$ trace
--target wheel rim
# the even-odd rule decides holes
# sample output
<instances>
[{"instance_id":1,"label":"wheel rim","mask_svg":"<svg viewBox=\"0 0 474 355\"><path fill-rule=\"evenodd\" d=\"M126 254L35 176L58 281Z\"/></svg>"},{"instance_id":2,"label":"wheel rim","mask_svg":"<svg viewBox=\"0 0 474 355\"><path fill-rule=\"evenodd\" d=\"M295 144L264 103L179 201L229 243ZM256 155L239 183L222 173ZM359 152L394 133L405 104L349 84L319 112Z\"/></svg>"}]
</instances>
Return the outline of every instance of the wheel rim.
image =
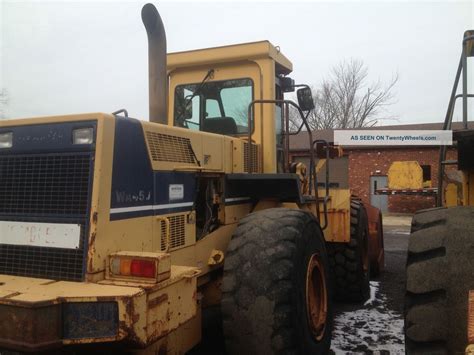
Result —
<instances>
[{"instance_id":1,"label":"wheel rim","mask_svg":"<svg viewBox=\"0 0 474 355\"><path fill-rule=\"evenodd\" d=\"M327 316L327 292L324 268L320 256L317 254L313 254L310 259L308 266L306 277L306 303L307 317L310 328L314 338L319 342L323 337L325 332Z\"/></svg>"}]
</instances>

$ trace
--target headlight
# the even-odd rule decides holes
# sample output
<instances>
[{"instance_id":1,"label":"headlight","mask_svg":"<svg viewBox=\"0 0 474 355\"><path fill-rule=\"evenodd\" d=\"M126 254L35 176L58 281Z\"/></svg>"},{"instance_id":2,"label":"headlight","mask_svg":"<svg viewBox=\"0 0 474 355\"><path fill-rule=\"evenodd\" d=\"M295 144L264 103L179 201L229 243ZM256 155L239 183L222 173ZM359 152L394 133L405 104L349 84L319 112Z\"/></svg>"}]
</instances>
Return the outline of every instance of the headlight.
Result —
<instances>
[{"instance_id":1,"label":"headlight","mask_svg":"<svg viewBox=\"0 0 474 355\"><path fill-rule=\"evenodd\" d=\"M13 136L13 132L7 132L3 133L0 133L0 149L7 148L11 148L12 146Z\"/></svg>"},{"instance_id":2,"label":"headlight","mask_svg":"<svg viewBox=\"0 0 474 355\"><path fill-rule=\"evenodd\" d=\"M81 128L73 130L73 144L92 144L93 142L93 136L94 132L93 128Z\"/></svg>"}]
</instances>

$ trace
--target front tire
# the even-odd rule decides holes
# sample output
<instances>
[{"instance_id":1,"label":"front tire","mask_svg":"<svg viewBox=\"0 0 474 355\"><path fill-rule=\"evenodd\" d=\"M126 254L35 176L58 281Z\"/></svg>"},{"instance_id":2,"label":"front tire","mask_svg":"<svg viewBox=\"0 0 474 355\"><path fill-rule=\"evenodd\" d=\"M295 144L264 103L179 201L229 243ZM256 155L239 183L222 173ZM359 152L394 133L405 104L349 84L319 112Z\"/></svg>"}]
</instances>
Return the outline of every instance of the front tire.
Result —
<instances>
[{"instance_id":1,"label":"front tire","mask_svg":"<svg viewBox=\"0 0 474 355\"><path fill-rule=\"evenodd\" d=\"M229 354L328 354L330 345L332 312L330 289L328 283L328 263L323 235L318 223L311 214L300 210L278 208L252 213L240 221L230 243L224 269L222 309L226 349Z\"/></svg>"}]
</instances>

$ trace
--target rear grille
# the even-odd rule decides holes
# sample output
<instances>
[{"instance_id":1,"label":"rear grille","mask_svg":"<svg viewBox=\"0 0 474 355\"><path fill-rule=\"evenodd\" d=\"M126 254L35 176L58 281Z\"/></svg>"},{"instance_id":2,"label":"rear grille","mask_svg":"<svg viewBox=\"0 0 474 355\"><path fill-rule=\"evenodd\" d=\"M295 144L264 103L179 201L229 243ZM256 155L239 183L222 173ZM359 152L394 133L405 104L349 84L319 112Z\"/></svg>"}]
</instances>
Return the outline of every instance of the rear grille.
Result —
<instances>
[{"instance_id":1,"label":"rear grille","mask_svg":"<svg viewBox=\"0 0 474 355\"><path fill-rule=\"evenodd\" d=\"M92 153L88 152L76 153L23 155L9 156L0 156L0 220L58 223L72 223L81 225L81 235L78 249L69 249L33 246L0 244L0 274L45 278L59 280L79 281L83 279L83 271L86 235L87 235L87 215L91 191Z\"/></svg>"},{"instance_id":2,"label":"rear grille","mask_svg":"<svg viewBox=\"0 0 474 355\"><path fill-rule=\"evenodd\" d=\"M245 142L244 145L243 157L244 161L244 172L248 172L257 173L261 172L260 155L260 145L255 144L251 142L251 156L249 161L250 150L248 142ZM251 166L248 166L250 162ZM249 170L252 169L252 171Z\"/></svg>"},{"instance_id":3,"label":"rear grille","mask_svg":"<svg viewBox=\"0 0 474 355\"><path fill-rule=\"evenodd\" d=\"M176 136L147 131L146 136L150 149L151 156L154 161L175 162L190 164L196 164L196 159L192 147L190 139Z\"/></svg>"},{"instance_id":4,"label":"rear grille","mask_svg":"<svg viewBox=\"0 0 474 355\"><path fill-rule=\"evenodd\" d=\"M0 156L0 214L27 215L42 215L46 214L61 215L85 215L87 210L89 179L91 164L90 154L75 154L73 155L11 156Z\"/></svg>"},{"instance_id":5,"label":"rear grille","mask_svg":"<svg viewBox=\"0 0 474 355\"><path fill-rule=\"evenodd\" d=\"M170 225L170 249L176 248L185 245L185 215L178 215L174 216L167 217L169 221ZM161 250L164 251L166 250L166 224L163 220L161 223Z\"/></svg>"}]
</instances>

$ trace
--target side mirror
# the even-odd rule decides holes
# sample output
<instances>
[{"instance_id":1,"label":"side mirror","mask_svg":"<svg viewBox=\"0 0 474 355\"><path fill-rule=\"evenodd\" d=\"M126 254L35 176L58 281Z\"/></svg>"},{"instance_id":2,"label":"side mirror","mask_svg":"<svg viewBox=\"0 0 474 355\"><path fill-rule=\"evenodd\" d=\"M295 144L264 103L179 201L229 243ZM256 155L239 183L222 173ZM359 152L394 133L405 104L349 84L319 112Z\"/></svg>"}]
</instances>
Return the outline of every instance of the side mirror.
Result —
<instances>
[{"instance_id":1,"label":"side mirror","mask_svg":"<svg viewBox=\"0 0 474 355\"><path fill-rule=\"evenodd\" d=\"M188 120L192 118L193 114L193 108L192 95L189 95L185 97L181 103L180 102L178 108L179 112L178 117L182 120Z\"/></svg>"},{"instance_id":2,"label":"side mirror","mask_svg":"<svg viewBox=\"0 0 474 355\"><path fill-rule=\"evenodd\" d=\"M305 87L297 90L297 94L298 104L300 107L302 111L309 111L315 108L311 90L309 87Z\"/></svg>"},{"instance_id":3,"label":"side mirror","mask_svg":"<svg viewBox=\"0 0 474 355\"><path fill-rule=\"evenodd\" d=\"M279 78L280 82L280 86L283 92L287 93L288 92L293 92L295 91L294 84L295 86L295 82L292 78L288 77L281 77Z\"/></svg>"},{"instance_id":4,"label":"side mirror","mask_svg":"<svg viewBox=\"0 0 474 355\"><path fill-rule=\"evenodd\" d=\"M183 115L184 120L188 120L192 118L193 114L193 103L191 99L190 102L189 100L184 108L184 112Z\"/></svg>"}]
</instances>

